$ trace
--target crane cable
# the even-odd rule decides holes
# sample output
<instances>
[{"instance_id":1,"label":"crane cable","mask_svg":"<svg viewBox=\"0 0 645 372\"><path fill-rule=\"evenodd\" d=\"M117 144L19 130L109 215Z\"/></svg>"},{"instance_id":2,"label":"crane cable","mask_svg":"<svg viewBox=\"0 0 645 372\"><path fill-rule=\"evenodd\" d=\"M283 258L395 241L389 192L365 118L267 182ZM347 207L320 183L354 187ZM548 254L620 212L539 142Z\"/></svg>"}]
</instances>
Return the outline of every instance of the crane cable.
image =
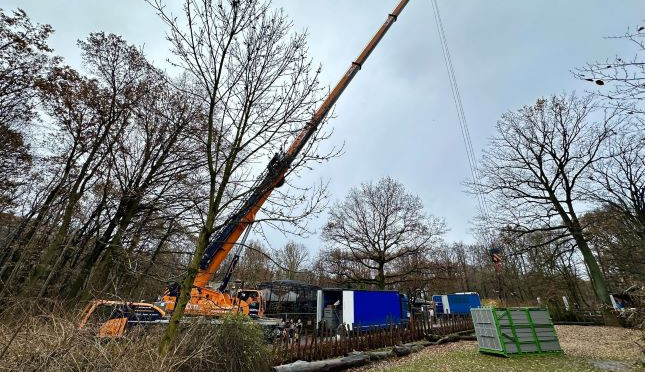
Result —
<instances>
[{"instance_id":1,"label":"crane cable","mask_svg":"<svg viewBox=\"0 0 645 372\"><path fill-rule=\"evenodd\" d=\"M490 216L489 210L481 186L481 178L477 166L477 160L473 148L470 134L463 106L455 72L451 57L445 32L438 5L436 0L431 0L436 26L440 41L445 64L448 74L453 99L457 113L460 128L467 155L470 171L474 184L475 193L484 223L488 223ZM484 238L491 247L493 240L493 236L488 227L486 225L483 232Z\"/></svg>"}]
</instances>

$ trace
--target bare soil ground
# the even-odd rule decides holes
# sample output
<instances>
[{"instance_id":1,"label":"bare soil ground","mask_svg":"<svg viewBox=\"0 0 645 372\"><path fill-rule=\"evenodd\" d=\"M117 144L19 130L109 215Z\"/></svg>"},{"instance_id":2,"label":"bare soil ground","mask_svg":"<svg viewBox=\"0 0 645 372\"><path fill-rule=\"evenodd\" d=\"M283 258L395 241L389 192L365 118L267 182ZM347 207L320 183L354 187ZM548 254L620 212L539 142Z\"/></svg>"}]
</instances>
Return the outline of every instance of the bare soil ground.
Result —
<instances>
[{"instance_id":1,"label":"bare soil ground","mask_svg":"<svg viewBox=\"0 0 645 372\"><path fill-rule=\"evenodd\" d=\"M636 340L641 336L638 331L628 329L608 327L555 326L564 354L546 355L529 355L507 358L479 353L475 342L466 341L430 347L408 357L388 360L357 369L352 371L370 372L385 371L397 372L410 371L431 371L435 372L466 371L558 371L566 372L583 371L595 372L604 371L627 372L645 371L642 362L642 356Z\"/></svg>"}]
</instances>

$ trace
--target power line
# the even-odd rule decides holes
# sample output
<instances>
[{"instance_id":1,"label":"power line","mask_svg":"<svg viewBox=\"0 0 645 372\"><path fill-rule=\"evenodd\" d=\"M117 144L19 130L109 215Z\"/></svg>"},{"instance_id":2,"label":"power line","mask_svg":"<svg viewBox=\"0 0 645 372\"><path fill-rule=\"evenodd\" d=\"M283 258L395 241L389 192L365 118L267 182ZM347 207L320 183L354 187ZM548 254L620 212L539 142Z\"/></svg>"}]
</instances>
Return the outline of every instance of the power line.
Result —
<instances>
[{"instance_id":1,"label":"power line","mask_svg":"<svg viewBox=\"0 0 645 372\"><path fill-rule=\"evenodd\" d=\"M448 74L454 104L457 111L458 120L468 160L471 176L473 180L476 198L485 224L488 223L490 214L481 186L481 178L477 166L477 161L473 147L459 88L449 49L444 27L436 0L431 0L436 26L440 41L445 64ZM492 237L488 227L484 226L484 237L492 246Z\"/></svg>"}]
</instances>

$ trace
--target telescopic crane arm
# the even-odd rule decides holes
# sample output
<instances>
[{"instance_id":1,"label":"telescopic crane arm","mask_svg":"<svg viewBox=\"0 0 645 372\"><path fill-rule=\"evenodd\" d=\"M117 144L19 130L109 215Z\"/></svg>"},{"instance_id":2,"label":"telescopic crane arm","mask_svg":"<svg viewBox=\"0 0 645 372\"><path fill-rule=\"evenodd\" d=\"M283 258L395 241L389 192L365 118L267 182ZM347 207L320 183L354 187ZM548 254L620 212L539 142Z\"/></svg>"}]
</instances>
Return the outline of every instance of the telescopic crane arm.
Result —
<instances>
[{"instance_id":1,"label":"telescopic crane arm","mask_svg":"<svg viewBox=\"0 0 645 372\"><path fill-rule=\"evenodd\" d=\"M271 161L266 171L260 176L260 180L250 197L242 203L227 221L222 229L217 232L207 247L200 263L200 268L194 282L194 287L205 287L217 271L244 231L255 219L256 214L274 189L282 185L285 176L296 158L322 122L345 89L349 84L367 59L410 0L401 0L397 6L363 50L314 114L310 121L304 126L288 149L282 154L277 154Z\"/></svg>"}]
</instances>

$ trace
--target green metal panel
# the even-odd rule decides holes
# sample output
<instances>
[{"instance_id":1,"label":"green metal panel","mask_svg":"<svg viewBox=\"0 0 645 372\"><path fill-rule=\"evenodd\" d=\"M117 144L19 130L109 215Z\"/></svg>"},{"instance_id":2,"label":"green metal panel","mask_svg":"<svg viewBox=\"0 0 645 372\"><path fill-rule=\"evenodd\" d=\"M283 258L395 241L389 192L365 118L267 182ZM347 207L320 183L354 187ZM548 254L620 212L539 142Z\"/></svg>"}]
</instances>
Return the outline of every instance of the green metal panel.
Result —
<instances>
[{"instance_id":1,"label":"green metal panel","mask_svg":"<svg viewBox=\"0 0 645 372\"><path fill-rule=\"evenodd\" d=\"M471 309L472 316L480 352L499 354L509 356L528 354L561 353L562 351L550 316L547 309L543 308L481 308Z\"/></svg>"}]
</instances>

